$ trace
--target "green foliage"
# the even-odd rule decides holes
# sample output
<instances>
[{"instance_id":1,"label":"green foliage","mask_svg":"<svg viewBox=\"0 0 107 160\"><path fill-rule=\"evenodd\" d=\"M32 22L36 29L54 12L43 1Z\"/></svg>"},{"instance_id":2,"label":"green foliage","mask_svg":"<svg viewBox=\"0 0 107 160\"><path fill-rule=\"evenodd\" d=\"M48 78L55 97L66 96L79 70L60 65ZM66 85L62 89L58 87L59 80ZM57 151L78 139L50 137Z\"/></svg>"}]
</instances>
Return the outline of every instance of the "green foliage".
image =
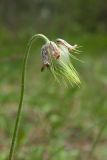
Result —
<instances>
[{"instance_id":1,"label":"green foliage","mask_svg":"<svg viewBox=\"0 0 107 160\"><path fill-rule=\"evenodd\" d=\"M85 62L83 63L74 63L75 67L78 68L82 80L82 84L80 88L76 87L72 88L73 87L66 88L62 85L58 85L53 79L52 75L48 71L48 70L42 73L40 71L41 66L39 45L38 46L34 45L32 51L31 49L32 54L28 64L28 69L26 81L26 90L24 100L24 106L22 122L19 133L16 157L15 156L16 160L31 160L36 159L41 160L47 157L53 160L61 160L66 159L71 160L83 159L88 154L95 139L99 133L100 129L107 120L106 116L107 110L106 90L107 82L107 67L106 62L107 56L106 54L107 50L106 45L107 39L107 35L99 34L85 34L81 35L75 36L66 35L66 40L76 43L83 46L81 49L84 52L78 56ZM0 138L0 160L5 160L8 154L12 132L13 132L14 122L16 116L17 104L19 99L20 81L20 77L23 55L24 51L23 42L27 36L20 38L13 42L12 46L7 43L5 48L3 46L3 50L5 49L5 55L1 51L0 68L1 69L0 76ZM105 149L107 144L102 142L106 141L107 128L105 128L103 134L100 138L96 149L93 153L97 160L100 157L104 159L106 154ZM18 57L17 56L19 50L22 51ZM12 57L14 52L15 58Z\"/></svg>"}]
</instances>

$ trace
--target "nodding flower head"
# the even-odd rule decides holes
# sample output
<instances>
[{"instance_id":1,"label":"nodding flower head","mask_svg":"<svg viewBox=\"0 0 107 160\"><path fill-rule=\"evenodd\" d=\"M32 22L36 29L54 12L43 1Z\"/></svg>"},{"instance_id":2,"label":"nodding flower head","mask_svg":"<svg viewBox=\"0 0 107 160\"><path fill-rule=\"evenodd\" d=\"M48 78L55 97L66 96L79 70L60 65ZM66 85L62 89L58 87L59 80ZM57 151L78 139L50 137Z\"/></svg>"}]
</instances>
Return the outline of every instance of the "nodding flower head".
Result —
<instances>
[{"instance_id":1,"label":"nodding flower head","mask_svg":"<svg viewBox=\"0 0 107 160\"><path fill-rule=\"evenodd\" d=\"M61 79L63 80L66 85L68 81L71 85L75 84L80 85L80 81L79 76L77 72L73 66L71 62L70 57L72 57L72 54L69 52L74 52L77 46L77 45L72 46L64 40L60 39L58 39L57 38L56 43L52 41L47 42L41 49L42 62L42 66L41 70L42 72L45 68L49 68L51 72L54 76L56 80L60 83L61 83ZM77 57L73 56L74 59L77 59L75 58Z\"/></svg>"},{"instance_id":2,"label":"nodding flower head","mask_svg":"<svg viewBox=\"0 0 107 160\"><path fill-rule=\"evenodd\" d=\"M53 59L57 60L60 56L60 50L56 44L57 43L51 41L49 42L44 45L43 46L41 49L42 62L42 66L41 70L42 72L45 68L45 67L49 68L50 67L52 63L52 59Z\"/></svg>"}]
</instances>

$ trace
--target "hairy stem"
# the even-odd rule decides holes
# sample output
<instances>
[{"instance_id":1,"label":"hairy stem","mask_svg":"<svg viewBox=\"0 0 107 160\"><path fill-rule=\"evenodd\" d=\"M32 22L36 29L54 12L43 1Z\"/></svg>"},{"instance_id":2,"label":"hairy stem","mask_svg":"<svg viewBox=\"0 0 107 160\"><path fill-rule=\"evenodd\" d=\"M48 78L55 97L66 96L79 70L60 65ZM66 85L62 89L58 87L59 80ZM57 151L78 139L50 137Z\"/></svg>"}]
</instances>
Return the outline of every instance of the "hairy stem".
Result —
<instances>
[{"instance_id":1,"label":"hairy stem","mask_svg":"<svg viewBox=\"0 0 107 160\"><path fill-rule=\"evenodd\" d=\"M37 34L33 36L32 37L29 42L27 46L25 55L23 65L22 71L22 75L21 78L22 76L21 83L21 89L20 98L19 105L18 109L17 114L15 125L13 135L10 149L9 156L8 160L12 160L13 159L14 149L15 151L15 146L17 139L18 132L20 123L21 115L23 100L24 94L25 82L26 68L28 57L30 52L31 46L33 42L36 38L40 38L44 39L47 44L49 42L48 38L41 34Z\"/></svg>"}]
</instances>

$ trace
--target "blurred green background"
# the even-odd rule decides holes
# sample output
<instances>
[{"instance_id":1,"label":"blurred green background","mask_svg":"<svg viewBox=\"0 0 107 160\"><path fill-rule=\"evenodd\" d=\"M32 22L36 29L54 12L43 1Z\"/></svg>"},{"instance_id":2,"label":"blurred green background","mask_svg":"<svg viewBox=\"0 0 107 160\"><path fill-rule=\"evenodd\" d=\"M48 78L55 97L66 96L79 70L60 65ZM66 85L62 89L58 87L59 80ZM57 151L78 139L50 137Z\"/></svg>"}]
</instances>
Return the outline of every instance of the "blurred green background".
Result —
<instances>
[{"instance_id":1,"label":"blurred green background","mask_svg":"<svg viewBox=\"0 0 107 160\"><path fill-rule=\"evenodd\" d=\"M5 160L8 155L17 111L20 94L21 73L23 58L25 53L25 49L28 41L31 36L36 33L43 33L51 39L62 38L72 44L77 44L82 47L79 49L83 52L79 55L76 56L84 61L84 63L73 61L75 67L78 71L81 77L82 84L79 88L70 86L66 88L62 85L57 84L48 70L42 73L40 71L41 65L40 52L40 48L42 44L42 41L37 41L33 44L27 67L26 88L25 90L24 105L15 156L15 160L89 160L107 160L107 130L106 126L107 118L107 0L46 0L0 0L0 160Z\"/></svg>"}]
</instances>

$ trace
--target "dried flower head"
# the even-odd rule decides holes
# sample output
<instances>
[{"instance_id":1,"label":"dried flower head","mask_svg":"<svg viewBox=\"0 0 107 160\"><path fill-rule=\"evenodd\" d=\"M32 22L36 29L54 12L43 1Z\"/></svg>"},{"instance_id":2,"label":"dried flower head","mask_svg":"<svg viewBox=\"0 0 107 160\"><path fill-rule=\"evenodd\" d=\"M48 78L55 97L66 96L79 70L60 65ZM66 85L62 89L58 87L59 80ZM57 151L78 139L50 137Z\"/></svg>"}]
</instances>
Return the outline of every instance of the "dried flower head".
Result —
<instances>
[{"instance_id":1,"label":"dried flower head","mask_svg":"<svg viewBox=\"0 0 107 160\"><path fill-rule=\"evenodd\" d=\"M43 46L41 49L42 62L42 66L41 71L43 71L45 67L49 68L50 64L52 65L52 59L53 59L57 60L60 56L60 51L58 47L55 42L49 41L51 42L49 42L44 45Z\"/></svg>"},{"instance_id":2,"label":"dried flower head","mask_svg":"<svg viewBox=\"0 0 107 160\"><path fill-rule=\"evenodd\" d=\"M44 45L43 46L41 49L42 65L41 71L43 71L47 66L47 69L50 65L49 53L48 52L49 48L49 44L48 43Z\"/></svg>"},{"instance_id":3,"label":"dried flower head","mask_svg":"<svg viewBox=\"0 0 107 160\"><path fill-rule=\"evenodd\" d=\"M73 66L71 62L70 57L77 59L71 52L75 51L77 46L77 45L72 46L64 40L62 39L58 39L57 38L56 43L52 41L47 42L42 48L41 50L42 60L42 67L41 72L42 70L43 72L44 68L49 68L52 73L57 81L60 83L62 79L65 84L69 83L68 82L73 85L74 84L80 85L80 81L79 76L77 72Z\"/></svg>"},{"instance_id":4,"label":"dried flower head","mask_svg":"<svg viewBox=\"0 0 107 160\"><path fill-rule=\"evenodd\" d=\"M55 42L51 41L50 42L50 46L49 44L50 50L50 52L55 59L58 59L60 56L60 51L58 47Z\"/></svg>"}]
</instances>

